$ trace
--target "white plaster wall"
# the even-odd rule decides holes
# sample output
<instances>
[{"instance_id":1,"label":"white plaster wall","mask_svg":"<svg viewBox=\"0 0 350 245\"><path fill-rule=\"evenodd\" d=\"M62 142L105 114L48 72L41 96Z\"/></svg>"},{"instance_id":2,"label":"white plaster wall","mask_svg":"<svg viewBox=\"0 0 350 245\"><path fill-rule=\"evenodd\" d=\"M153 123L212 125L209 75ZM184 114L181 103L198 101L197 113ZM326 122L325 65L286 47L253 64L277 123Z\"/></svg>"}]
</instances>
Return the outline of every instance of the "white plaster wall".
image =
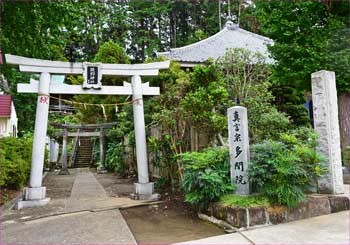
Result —
<instances>
[{"instance_id":1,"label":"white plaster wall","mask_svg":"<svg viewBox=\"0 0 350 245\"><path fill-rule=\"evenodd\" d=\"M8 121L9 121L7 117L0 117L0 138L5 137L9 136L8 135L8 129L7 131L8 125Z\"/></svg>"},{"instance_id":2,"label":"white plaster wall","mask_svg":"<svg viewBox=\"0 0 350 245\"><path fill-rule=\"evenodd\" d=\"M11 102L11 113L10 124L9 131L12 136L13 132L12 134L13 128L14 125L16 129L16 131L13 136L16 137L17 137L18 127L18 120L15 108L13 102Z\"/></svg>"},{"instance_id":3,"label":"white plaster wall","mask_svg":"<svg viewBox=\"0 0 350 245\"><path fill-rule=\"evenodd\" d=\"M8 137L12 136L17 137L18 125L17 127L18 121L18 120L17 116L13 102L11 102L11 116L9 117L0 117L0 137ZM13 128L15 125L16 130L17 131L13 132Z\"/></svg>"}]
</instances>

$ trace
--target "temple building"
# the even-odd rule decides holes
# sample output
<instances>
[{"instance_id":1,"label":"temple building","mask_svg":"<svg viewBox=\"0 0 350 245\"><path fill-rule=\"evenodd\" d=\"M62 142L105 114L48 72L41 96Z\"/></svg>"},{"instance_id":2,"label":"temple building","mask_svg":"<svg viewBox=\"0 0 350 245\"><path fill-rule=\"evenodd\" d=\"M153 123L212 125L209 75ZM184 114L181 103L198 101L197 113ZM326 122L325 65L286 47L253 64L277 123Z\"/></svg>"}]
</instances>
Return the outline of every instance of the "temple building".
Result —
<instances>
[{"instance_id":1,"label":"temple building","mask_svg":"<svg viewBox=\"0 0 350 245\"><path fill-rule=\"evenodd\" d=\"M201 64L210 58L216 59L225 55L228 49L243 48L254 53L258 52L265 56L268 63L273 63L273 60L269 57L269 53L267 47L269 45L273 45L273 40L263 36L241 29L238 24L236 24L229 20L226 22L225 26L221 31L210 37L195 43L182 47L170 49L170 51L164 52L158 52L156 56L162 56L180 63L182 67L193 67L197 64Z\"/></svg>"}]
</instances>

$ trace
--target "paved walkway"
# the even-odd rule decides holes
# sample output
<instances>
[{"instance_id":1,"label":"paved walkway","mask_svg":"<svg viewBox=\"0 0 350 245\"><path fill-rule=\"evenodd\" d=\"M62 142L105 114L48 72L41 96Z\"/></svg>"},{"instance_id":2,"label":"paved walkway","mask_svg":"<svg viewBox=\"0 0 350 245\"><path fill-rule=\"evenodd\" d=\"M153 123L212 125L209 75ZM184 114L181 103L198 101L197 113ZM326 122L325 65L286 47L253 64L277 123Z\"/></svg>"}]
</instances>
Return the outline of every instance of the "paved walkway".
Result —
<instances>
[{"instance_id":1,"label":"paved walkway","mask_svg":"<svg viewBox=\"0 0 350 245\"><path fill-rule=\"evenodd\" d=\"M345 244L350 244L350 227L349 223L350 215L350 211L345 211L336 213L288 223L270 226L241 232L218 236L208 238L194 241L190 241L177 244Z\"/></svg>"},{"instance_id":2,"label":"paved walkway","mask_svg":"<svg viewBox=\"0 0 350 245\"><path fill-rule=\"evenodd\" d=\"M1 230L1 240L0 244L69 244L137 244L127 224L118 209L108 209L108 207L114 207L117 205L127 204L119 199L107 197L106 192L89 170L85 169L80 171L77 175L74 183L70 198L66 199L66 214L55 215L23 222L8 223L4 225ZM94 213L90 211L96 209Z\"/></svg>"},{"instance_id":3,"label":"paved walkway","mask_svg":"<svg viewBox=\"0 0 350 245\"><path fill-rule=\"evenodd\" d=\"M0 244L137 244L128 226L117 207L125 207L143 204L141 201L136 201L125 198L108 197L105 190L88 169L79 169L71 175L64 178L55 187L62 187L62 181L69 177L71 180L69 188L64 187L66 195L58 195L47 206L21 210L2 213L2 221L0 225ZM199 240L186 242L181 244L350 244L349 225L350 212L348 211L279 225L260 228L227 235L217 236ZM347 184L345 193L349 194L349 188ZM169 233L175 231L169 229Z\"/></svg>"}]
</instances>

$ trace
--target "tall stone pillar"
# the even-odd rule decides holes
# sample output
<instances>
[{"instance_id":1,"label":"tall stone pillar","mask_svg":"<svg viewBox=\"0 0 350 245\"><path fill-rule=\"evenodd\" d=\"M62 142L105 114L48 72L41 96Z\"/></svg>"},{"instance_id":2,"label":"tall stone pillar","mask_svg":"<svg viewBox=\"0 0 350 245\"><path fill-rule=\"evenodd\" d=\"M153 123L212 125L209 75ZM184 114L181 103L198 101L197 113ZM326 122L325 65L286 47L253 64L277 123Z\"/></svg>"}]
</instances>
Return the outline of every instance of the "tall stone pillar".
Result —
<instances>
[{"instance_id":1,"label":"tall stone pillar","mask_svg":"<svg viewBox=\"0 0 350 245\"><path fill-rule=\"evenodd\" d=\"M59 146L57 142L52 138L50 140L50 149L49 156L51 168L57 161L58 155L58 148Z\"/></svg>"},{"instance_id":2,"label":"tall stone pillar","mask_svg":"<svg viewBox=\"0 0 350 245\"><path fill-rule=\"evenodd\" d=\"M50 165L54 162L55 152L55 140L52 138L50 138L49 153L49 161Z\"/></svg>"},{"instance_id":3,"label":"tall stone pillar","mask_svg":"<svg viewBox=\"0 0 350 245\"><path fill-rule=\"evenodd\" d=\"M37 102L35 125L35 129L34 134L32 156L31 167L30 180L29 187L25 188L24 191L22 200L18 200L16 207L19 209L26 207L40 206L45 205L49 202L50 198L46 198L46 188L42 186L42 182L44 159L45 148L47 128L48 119L49 101L50 78L50 74L45 72L46 73L41 73L39 87Z\"/></svg>"},{"instance_id":4,"label":"tall stone pillar","mask_svg":"<svg viewBox=\"0 0 350 245\"><path fill-rule=\"evenodd\" d=\"M62 149L62 167L59 173L61 175L65 175L69 174L67 163L67 149L68 133L68 129L66 128L64 128L63 138Z\"/></svg>"},{"instance_id":5,"label":"tall stone pillar","mask_svg":"<svg viewBox=\"0 0 350 245\"><path fill-rule=\"evenodd\" d=\"M147 157L147 148L145 127L144 114L141 77L139 76L133 76L132 79L133 106L134 123L136 146L137 167L138 171L138 183L135 183L135 198L142 199L152 199L157 198L153 195L154 189L154 183L150 183L149 180L148 166Z\"/></svg>"},{"instance_id":6,"label":"tall stone pillar","mask_svg":"<svg viewBox=\"0 0 350 245\"><path fill-rule=\"evenodd\" d=\"M313 103L314 125L315 131L319 134L317 151L326 157L326 167L328 168L328 172L322 177L321 177L318 182L320 193L340 194L344 193L342 169L341 156L340 139L338 115L338 109L335 73L330 71L323 71L325 70L312 73L312 95Z\"/></svg>"},{"instance_id":7,"label":"tall stone pillar","mask_svg":"<svg viewBox=\"0 0 350 245\"><path fill-rule=\"evenodd\" d=\"M249 140L248 127L247 108L239 106L235 106L228 109L227 113L228 117L228 122L229 140L231 179L232 184L236 186L235 194L242 195L248 195L250 192L248 177L249 151Z\"/></svg>"},{"instance_id":8,"label":"tall stone pillar","mask_svg":"<svg viewBox=\"0 0 350 245\"><path fill-rule=\"evenodd\" d=\"M100 130L99 142L100 148L100 161L101 165L98 170L98 173L107 173L107 171L105 167L105 157L104 140L104 131L102 127Z\"/></svg>"}]
</instances>

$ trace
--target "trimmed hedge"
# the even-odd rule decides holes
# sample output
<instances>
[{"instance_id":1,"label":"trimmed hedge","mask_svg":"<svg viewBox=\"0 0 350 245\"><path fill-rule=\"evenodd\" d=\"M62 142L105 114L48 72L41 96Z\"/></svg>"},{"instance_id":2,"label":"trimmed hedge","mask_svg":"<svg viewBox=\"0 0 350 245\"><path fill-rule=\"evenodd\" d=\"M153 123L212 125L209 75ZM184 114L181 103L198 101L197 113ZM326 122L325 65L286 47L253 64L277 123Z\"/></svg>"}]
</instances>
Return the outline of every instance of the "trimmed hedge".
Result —
<instances>
[{"instance_id":1,"label":"trimmed hedge","mask_svg":"<svg viewBox=\"0 0 350 245\"><path fill-rule=\"evenodd\" d=\"M19 138L8 137L0 139L0 188L16 189L18 190L26 184L30 174L31 155L32 149L32 138Z\"/></svg>"}]
</instances>

